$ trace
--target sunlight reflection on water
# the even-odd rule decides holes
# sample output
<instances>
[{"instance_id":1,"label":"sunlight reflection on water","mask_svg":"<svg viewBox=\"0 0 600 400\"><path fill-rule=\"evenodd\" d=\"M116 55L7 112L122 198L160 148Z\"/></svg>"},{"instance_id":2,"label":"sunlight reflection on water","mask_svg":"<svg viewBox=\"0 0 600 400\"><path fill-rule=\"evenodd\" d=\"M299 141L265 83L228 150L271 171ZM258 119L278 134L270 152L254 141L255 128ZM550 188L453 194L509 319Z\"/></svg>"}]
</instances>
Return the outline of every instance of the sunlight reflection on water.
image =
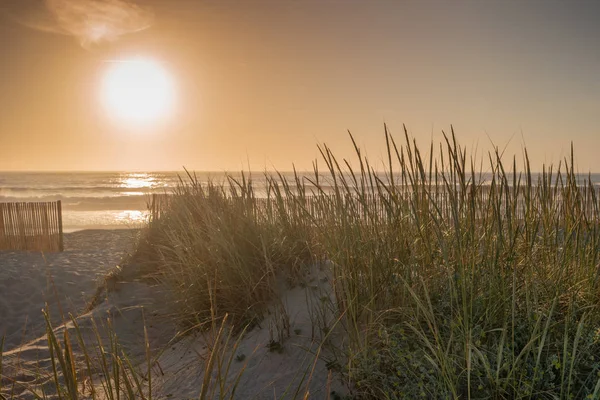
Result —
<instances>
[{"instance_id":1,"label":"sunlight reflection on water","mask_svg":"<svg viewBox=\"0 0 600 400\"><path fill-rule=\"evenodd\" d=\"M98 211L67 211L63 213L63 224L65 233L83 229L124 229L122 228L134 229L141 228L147 220L149 215L147 211L137 210L102 210Z\"/></svg>"},{"instance_id":2,"label":"sunlight reflection on water","mask_svg":"<svg viewBox=\"0 0 600 400\"><path fill-rule=\"evenodd\" d=\"M122 179L121 183L121 187L134 189L135 188L150 188L154 187L156 183L156 179L148 174L129 174L126 178Z\"/></svg>"},{"instance_id":3,"label":"sunlight reflection on water","mask_svg":"<svg viewBox=\"0 0 600 400\"><path fill-rule=\"evenodd\" d=\"M126 210L119 213L114 217L117 222L134 223L142 223L146 221L147 216L147 212L136 210Z\"/></svg>"}]
</instances>

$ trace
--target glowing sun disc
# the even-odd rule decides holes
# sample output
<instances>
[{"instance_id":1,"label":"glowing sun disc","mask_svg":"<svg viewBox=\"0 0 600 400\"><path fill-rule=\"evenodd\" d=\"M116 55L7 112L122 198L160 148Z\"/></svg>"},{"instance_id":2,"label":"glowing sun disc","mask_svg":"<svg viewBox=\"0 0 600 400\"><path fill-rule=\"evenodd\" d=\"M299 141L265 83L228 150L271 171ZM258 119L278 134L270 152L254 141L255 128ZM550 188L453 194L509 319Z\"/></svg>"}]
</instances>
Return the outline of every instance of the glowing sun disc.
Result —
<instances>
[{"instance_id":1,"label":"glowing sun disc","mask_svg":"<svg viewBox=\"0 0 600 400\"><path fill-rule=\"evenodd\" d=\"M110 116L133 123L145 123L163 119L172 113L174 105L174 86L170 76L162 66L156 62L145 60L112 61L102 83L102 100Z\"/></svg>"}]
</instances>

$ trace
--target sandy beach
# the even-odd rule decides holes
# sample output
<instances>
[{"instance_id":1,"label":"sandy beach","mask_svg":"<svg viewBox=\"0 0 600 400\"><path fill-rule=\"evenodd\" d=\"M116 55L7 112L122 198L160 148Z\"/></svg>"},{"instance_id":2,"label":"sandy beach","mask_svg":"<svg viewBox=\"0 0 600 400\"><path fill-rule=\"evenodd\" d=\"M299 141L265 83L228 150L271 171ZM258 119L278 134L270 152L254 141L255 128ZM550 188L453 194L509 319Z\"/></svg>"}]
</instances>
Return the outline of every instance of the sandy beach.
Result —
<instances>
[{"instance_id":1,"label":"sandy beach","mask_svg":"<svg viewBox=\"0 0 600 400\"><path fill-rule=\"evenodd\" d=\"M0 336L5 335L5 352L45 334L45 325L42 310L48 303L53 325L59 325L63 315L68 318L70 313L76 316L82 312L104 276L119 264L125 255L132 250L138 230L86 230L64 234L65 251L60 253L16 252L4 251L0 252Z\"/></svg>"},{"instance_id":2,"label":"sandy beach","mask_svg":"<svg viewBox=\"0 0 600 400\"><path fill-rule=\"evenodd\" d=\"M143 283L133 280L126 282L112 282L108 291L105 279L108 273L115 270L134 248L140 230L86 230L64 234L65 251L60 253L18 252L0 252L0 334L5 336L0 393L10 398L33 399L43 391L48 399L57 398L54 383L50 377L52 373L46 325L42 311L47 303L53 328L61 342L66 331L72 339L74 361L79 374L85 369L85 357L76 339L80 332L88 350L95 353L99 350L96 333L104 343L109 344L111 334L119 335L119 345L125 349L134 364L141 363L145 356L145 327L149 344L153 350L161 349L176 333L173 324L165 324L165 304L160 289L148 282ZM96 303L90 308L90 301L97 295ZM70 314L77 320L77 329L73 323Z\"/></svg>"},{"instance_id":3,"label":"sandy beach","mask_svg":"<svg viewBox=\"0 0 600 400\"><path fill-rule=\"evenodd\" d=\"M147 339L152 354L153 398L186 398L198 396L201 389L208 351L214 344L211 332L181 335L171 317L165 287L147 280L129 279L117 282L110 290L102 292L99 302L90 310L83 313L106 274L119 264L132 248L138 231L129 230L89 230L66 234L64 253L0 252L1 277L0 282L0 320L2 333L6 335L3 363L2 392L10 398L34 399L31 389L45 392L49 399L55 398L54 381L50 378L52 371L44 320L41 310L48 303L57 336L61 341L66 330L71 338L77 338L76 328L70 320L63 321L60 312L77 316L77 324L89 350L97 351L96 331L107 344L113 331L133 364L144 370L146 363L145 343ZM225 378L231 383L241 377L235 398L272 398L274 393L289 399L292 392L308 390L316 398L326 398L327 389L341 391L340 383L329 374L324 359L313 357L321 352L319 335L315 335L314 307L320 303L320 298L333 296L328 269L315 267L307 276L308 286L291 289L282 286L281 298L275 301L267 318L245 334L236 347L223 349L223 357L235 359ZM73 345L76 369L85 371L84 355L78 345ZM283 347L275 352L270 346L276 334L286 336ZM97 382L82 384L82 394L87 393L91 384L99 387ZM211 398L219 395L218 387L211 385ZM110 319L110 330L105 329Z\"/></svg>"}]
</instances>

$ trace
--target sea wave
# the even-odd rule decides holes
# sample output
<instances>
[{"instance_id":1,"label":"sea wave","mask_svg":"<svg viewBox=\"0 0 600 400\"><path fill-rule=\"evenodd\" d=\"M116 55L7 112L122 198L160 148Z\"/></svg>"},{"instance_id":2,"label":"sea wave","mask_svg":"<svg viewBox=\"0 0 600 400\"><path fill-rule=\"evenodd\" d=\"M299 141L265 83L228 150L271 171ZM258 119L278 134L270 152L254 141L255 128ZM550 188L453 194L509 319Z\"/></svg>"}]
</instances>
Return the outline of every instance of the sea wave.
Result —
<instances>
[{"instance_id":1,"label":"sea wave","mask_svg":"<svg viewBox=\"0 0 600 400\"><path fill-rule=\"evenodd\" d=\"M0 187L0 197L25 198L32 198L53 196L78 197L95 197L99 198L106 197L135 196L153 193L163 193L169 187L159 188L132 188L110 187L63 187L37 188L33 189L29 187Z\"/></svg>"},{"instance_id":2,"label":"sea wave","mask_svg":"<svg viewBox=\"0 0 600 400\"><path fill-rule=\"evenodd\" d=\"M86 211L109 210L146 210L151 199L150 194L142 194L138 195L115 196L107 197L95 197L75 196L75 197L60 195L50 195L26 197L0 196L0 202L40 202L61 201L63 210L68 211Z\"/></svg>"}]
</instances>

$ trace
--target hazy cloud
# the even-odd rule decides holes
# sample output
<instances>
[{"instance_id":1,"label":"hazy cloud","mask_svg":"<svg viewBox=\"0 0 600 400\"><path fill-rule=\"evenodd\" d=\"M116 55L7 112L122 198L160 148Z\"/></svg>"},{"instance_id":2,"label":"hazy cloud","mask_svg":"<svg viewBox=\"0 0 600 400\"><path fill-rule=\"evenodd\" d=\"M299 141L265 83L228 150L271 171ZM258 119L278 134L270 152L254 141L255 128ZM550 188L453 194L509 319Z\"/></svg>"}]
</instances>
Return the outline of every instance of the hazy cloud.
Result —
<instances>
[{"instance_id":1,"label":"hazy cloud","mask_svg":"<svg viewBox=\"0 0 600 400\"><path fill-rule=\"evenodd\" d=\"M96 43L115 40L121 35L146 29L152 24L153 14L149 8L131 0L14 0L8 9L10 13L27 26L37 29L74 36L85 46Z\"/></svg>"}]
</instances>

